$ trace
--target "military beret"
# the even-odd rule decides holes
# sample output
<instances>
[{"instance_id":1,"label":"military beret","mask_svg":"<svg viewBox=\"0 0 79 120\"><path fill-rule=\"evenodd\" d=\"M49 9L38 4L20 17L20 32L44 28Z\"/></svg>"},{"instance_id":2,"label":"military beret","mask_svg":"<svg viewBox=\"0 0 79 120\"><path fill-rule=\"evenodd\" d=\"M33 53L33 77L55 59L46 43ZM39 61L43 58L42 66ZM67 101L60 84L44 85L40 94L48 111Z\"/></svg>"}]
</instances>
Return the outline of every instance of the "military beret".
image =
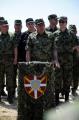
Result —
<instances>
[{"instance_id":1,"label":"military beret","mask_svg":"<svg viewBox=\"0 0 79 120\"><path fill-rule=\"evenodd\" d=\"M67 22L67 17L63 16L62 15L59 19L59 23L60 21L64 21Z\"/></svg>"},{"instance_id":2,"label":"military beret","mask_svg":"<svg viewBox=\"0 0 79 120\"><path fill-rule=\"evenodd\" d=\"M68 29L71 30L76 30L76 25L69 25Z\"/></svg>"},{"instance_id":3,"label":"military beret","mask_svg":"<svg viewBox=\"0 0 79 120\"><path fill-rule=\"evenodd\" d=\"M48 16L48 20L55 19L57 20L58 19L56 14L52 14Z\"/></svg>"},{"instance_id":4,"label":"military beret","mask_svg":"<svg viewBox=\"0 0 79 120\"><path fill-rule=\"evenodd\" d=\"M33 18L28 18L27 20L26 18L26 23L34 23L34 22Z\"/></svg>"},{"instance_id":5,"label":"military beret","mask_svg":"<svg viewBox=\"0 0 79 120\"><path fill-rule=\"evenodd\" d=\"M22 23L22 21L20 20L15 20L14 24L17 25L21 25Z\"/></svg>"},{"instance_id":6,"label":"military beret","mask_svg":"<svg viewBox=\"0 0 79 120\"><path fill-rule=\"evenodd\" d=\"M2 23L2 25L8 25L8 21L7 20L3 20Z\"/></svg>"},{"instance_id":7,"label":"military beret","mask_svg":"<svg viewBox=\"0 0 79 120\"><path fill-rule=\"evenodd\" d=\"M35 22L36 25L43 24L44 24L44 20L42 19L36 19Z\"/></svg>"}]
</instances>

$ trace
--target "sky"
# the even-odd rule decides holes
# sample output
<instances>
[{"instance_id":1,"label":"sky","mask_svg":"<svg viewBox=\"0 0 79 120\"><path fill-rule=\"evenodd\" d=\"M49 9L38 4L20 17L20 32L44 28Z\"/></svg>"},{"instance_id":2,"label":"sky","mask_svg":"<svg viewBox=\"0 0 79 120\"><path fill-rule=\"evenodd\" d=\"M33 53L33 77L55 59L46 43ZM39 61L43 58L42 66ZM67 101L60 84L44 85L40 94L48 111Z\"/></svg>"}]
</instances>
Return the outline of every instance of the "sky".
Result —
<instances>
[{"instance_id":1,"label":"sky","mask_svg":"<svg viewBox=\"0 0 79 120\"><path fill-rule=\"evenodd\" d=\"M79 33L79 0L0 0L0 16L4 16L5 18L6 19L7 19L10 26L9 30L12 31L14 31L14 20L17 19L21 19L23 23L23 27L22 31L25 31L26 30L25 21L27 18L32 17L34 20L38 18L43 18L46 24L46 28L49 24L48 19L48 15L53 14L57 14L58 17L63 16L67 16L68 18L68 25L70 24L74 24L76 25L78 30L78 35Z\"/></svg>"}]
</instances>

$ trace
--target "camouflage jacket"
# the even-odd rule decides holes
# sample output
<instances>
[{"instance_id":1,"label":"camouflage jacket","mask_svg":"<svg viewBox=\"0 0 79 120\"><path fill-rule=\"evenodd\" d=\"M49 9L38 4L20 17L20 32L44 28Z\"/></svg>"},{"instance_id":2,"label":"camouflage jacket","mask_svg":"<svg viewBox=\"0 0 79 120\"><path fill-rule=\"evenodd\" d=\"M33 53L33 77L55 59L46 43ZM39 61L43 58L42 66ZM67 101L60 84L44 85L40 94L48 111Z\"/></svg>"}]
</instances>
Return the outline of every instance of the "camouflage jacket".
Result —
<instances>
[{"instance_id":1,"label":"camouflage jacket","mask_svg":"<svg viewBox=\"0 0 79 120\"><path fill-rule=\"evenodd\" d=\"M78 50L74 50L73 53L73 60L74 60L76 61L74 62L79 61L79 52L76 51ZM74 36L76 37L75 41L77 46L79 46L79 36Z\"/></svg>"},{"instance_id":2,"label":"camouflage jacket","mask_svg":"<svg viewBox=\"0 0 79 120\"><path fill-rule=\"evenodd\" d=\"M67 29L66 29L63 33L60 29L58 30L57 31L53 33L55 43L56 43L58 55L59 62L64 62L62 61L67 62L71 62L73 52L73 48L76 44L75 39L76 39L74 35L70 33Z\"/></svg>"},{"instance_id":3,"label":"camouflage jacket","mask_svg":"<svg viewBox=\"0 0 79 120\"><path fill-rule=\"evenodd\" d=\"M20 61L22 57L22 46L21 39L22 33L20 32L18 33L14 33L13 35L13 39L17 45L17 49L18 47L17 51L18 49L18 61Z\"/></svg>"},{"instance_id":4,"label":"camouflage jacket","mask_svg":"<svg viewBox=\"0 0 79 120\"><path fill-rule=\"evenodd\" d=\"M31 56L31 60L40 61L51 61L53 58L53 53L54 51L52 50L55 50L55 45L53 39L52 33L50 32L45 31L42 35L40 35L36 32L30 34L28 39L27 42L26 49L29 49Z\"/></svg>"},{"instance_id":5,"label":"camouflage jacket","mask_svg":"<svg viewBox=\"0 0 79 120\"><path fill-rule=\"evenodd\" d=\"M0 37L0 61L4 60L2 59L7 60L12 59L14 56L14 49L16 46L16 44L14 40L13 39L13 35L8 33L6 34L1 34Z\"/></svg>"}]
</instances>

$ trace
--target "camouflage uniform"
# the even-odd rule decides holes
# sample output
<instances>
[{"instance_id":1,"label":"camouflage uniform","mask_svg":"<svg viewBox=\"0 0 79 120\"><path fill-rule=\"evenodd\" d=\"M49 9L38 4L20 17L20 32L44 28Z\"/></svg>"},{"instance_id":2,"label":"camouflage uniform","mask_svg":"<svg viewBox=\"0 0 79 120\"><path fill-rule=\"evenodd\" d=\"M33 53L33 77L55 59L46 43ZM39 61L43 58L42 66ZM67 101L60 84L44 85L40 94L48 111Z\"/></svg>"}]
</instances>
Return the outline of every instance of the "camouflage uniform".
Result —
<instances>
[{"instance_id":1,"label":"camouflage uniform","mask_svg":"<svg viewBox=\"0 0 79 120\"><path fill-rule=\"evenodd\" d=\"M49 71L48 73L49 79L47 83L47 87L45 92L44 95L36 100L35 100L29 96L25 92L23 88L23 83L22 81L19 81L19 89L18 94L19 92L18 100L19 98L18 107L18 118L22 120L26 120L23 118L27 118L27 120L42 120L43 112L43 110L47 110L53 106L54 106L55 102L54 104L54 94L51 93L54 93L54 82L53 71L52 73L53 69L53 68L50 67L48 70ZM47 61L51 62L53 58L53 55L54 43L52 39L52 34L53 33L47 32L46 31L41 35L36 32L30 34L27 42L26 49L27 50L29 50L31 55L31 61ZM23 73L24 69L23 71L21 69L20 76L20 80L22 80L23 75L21 75L25 73L24 71ZM41 21L44 25L44 21L40 19L38 19L37 21L36 19L36 24L40 23ZM38 65L36 70L38 74L39 70L40 72L39 68L39 66ZM30 68L30 72L31 74L35 71L31 69ZM27 71L26 74L28 72L28 68L25 70ZM42 65L41 67L40 69L42 69ZM21 68L21 66L19 67ZM37 113L38 111L38 115Z\"/></svg>"},{"instance_id":2,"label":"camouflage uniform","mask_svg":"<svg viewBox=\"0 0 79 120\"><path fill-rule=\"evenodd\" d=\"M78 86L79 76L79 54L75 49L73 52L73 73L72 86L72 94L75 95L76 95L76 91ZM76 39L75 38L76 45L79 45L79 37L75 34L77 33L77 29L75 25L69 25L69 31L75 35Z\"/></svg>"},{"instance_id":3,"label":"camouflage uniform","mask_svg":"<svg viewBox=\"0 0 79 120\"><path fill-rule=\"evenodd\" d=\"M50 24L49 27L46 28L46 31L49 31L53 33L59 29L57 28L57 22L58 22L58 19L56 14L53 14L48 16L48 19ZM56 102L57 101L57 91L59 91L61 84L60 84L61 82L58 81L58 80L55 79L55 83L54 84L55 84L55 87L57 87L57 88L55 88L55 102L58 103ZM56 68L54 73L55 74L55 77L57 75L58 76L58 71L60 70L58 68ZM56 90L56 89L58 89L58 90ZM54 21L52 22L52 21ZM54 23L53 22L54 22ZM53 25L54 24L54 25ZM58 88L59 87L59 88Z\"/></svg>"},{"instance_id":4,"label":"camouflage uniform","mask_svg":"<svg viewBox=\"0 0 79 120\"><path fill-rule=\"evenodd\" d=\"M59 99L59 91L60 93L62 89L63 94L65 94L65 101L68 101L69 97L70 86L72 78L72 72L73 58L72 49L74 45L74 39L75 39L73 35L69 33L69 32L66 28L64 32L63 33L60 29L54 33L54 39L56 43L58 54L58 58L60 65L60 69L57 70L58 73L57 73L55 77L56 77L55 82L56 82L55 87L55 92L57 93L56 96L57 100L56 98L57 101L56 101L58 105ZM67 22L67 18L65 17L60 17L61 20L64 21L66 20Z\"/></svg>"},{"instance_id":5,"label":"camouflage uniform","mask_svg":"<svg viewBox=\"0 0 79 120\"><path fill-rule=\"evenodd\" d=\"M17 51L18 50L18 56L17 56L17 61L19 61L19 57L20 55L19 54L20 54L20 51L19 51L19 44L21 40L21 35L23 34L21 33L21 28L20 29L17 33L15 29L15 33L13 34L13 39L17 43L17 47L18 47ZM17 83L16 83L16 76L17 76L17 64L16 65L14 65L14 76L13 79L14 79L14 86L16 90ZM22 26L22 23L21 20L15 20L15 22L14 22L14 28L15 26L20 26L21 27ZM14 90L13 95L15 97L15 90ZM15 28L16 29L16 28Z\"/></svg>"},{"instance_id":6,"label":"camouflage uniform","mask_svg":"<svg viewBox=\"0 0 79 120\"><path fill-rule=\"evenodd\" d=\"M13 76L13 66L14 54L14 50L15 46L12 35L11 35L8 33L5 34L1 33L0 38L0 95L1 97L1 93L3 86L4 74L6 74L6 88L8 92L8 100L11 100L13 96L12 95L13 91L14 91ZM7 25L8 24L7 21L3 21L3 24Z\"/></svg>"},{"instance_id":7,"label":"camouflage uniform","mask_svg":"<svg viewBox=\"0 0 79 120\"><path fill-rule=\"evenodd\" d=\"M3 86L3 88L1 94L3 96L7 96L7 95L4 90L5 84L5 76L4 74ZM0 36L1 34L1 26L2 22L4 19L4 17L0 17Z\"/></svg>"}]
</instances>

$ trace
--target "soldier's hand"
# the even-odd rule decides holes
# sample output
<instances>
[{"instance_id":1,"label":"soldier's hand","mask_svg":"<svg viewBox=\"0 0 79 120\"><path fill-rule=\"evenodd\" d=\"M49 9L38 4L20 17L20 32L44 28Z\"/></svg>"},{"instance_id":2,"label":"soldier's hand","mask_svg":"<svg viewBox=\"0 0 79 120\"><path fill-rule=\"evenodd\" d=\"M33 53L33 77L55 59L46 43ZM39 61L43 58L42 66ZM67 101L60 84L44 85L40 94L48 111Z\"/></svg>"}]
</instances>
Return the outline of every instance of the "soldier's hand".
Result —
<instances>
[{"instance_id":1,"label":"soldier's hand","mask_svg":"<svg viewBox=\"0 0 79 120\"><path fill-rule=\"evenodd\" d=\"M16 65L17 63L17 58L14 58L13 64Z\"/></svg>"},{"instance_id":2,"label":"soldier's hand","mask_svg":"<svg viewBox=\"0 0 79 120\"><path fill-rule=\"evenodd\" d=\"M60 65L58 61L53 61L53 67L56 68L60 68Z\"/></svg>"},{"instance_id":3,"label":"soldier's hand","mask_svg":"<svg viewBox=\"0 0 79 120\"><path fill-rule=\"evenodd\" d=\"M78 53L79 51L79 45L74 47L73 48L73 52L75 49Z\"/></svg>"},{"instance_id":4,"label":"soldier's hand","mask_svg":"<svg viewBox=\"0 0 79 120\"><path fill-rule=\"evenodd\" d=\"M26 51L26 62L29 62L30 60L30 52L28 51Z\"/></svg>"}]
</instances>

